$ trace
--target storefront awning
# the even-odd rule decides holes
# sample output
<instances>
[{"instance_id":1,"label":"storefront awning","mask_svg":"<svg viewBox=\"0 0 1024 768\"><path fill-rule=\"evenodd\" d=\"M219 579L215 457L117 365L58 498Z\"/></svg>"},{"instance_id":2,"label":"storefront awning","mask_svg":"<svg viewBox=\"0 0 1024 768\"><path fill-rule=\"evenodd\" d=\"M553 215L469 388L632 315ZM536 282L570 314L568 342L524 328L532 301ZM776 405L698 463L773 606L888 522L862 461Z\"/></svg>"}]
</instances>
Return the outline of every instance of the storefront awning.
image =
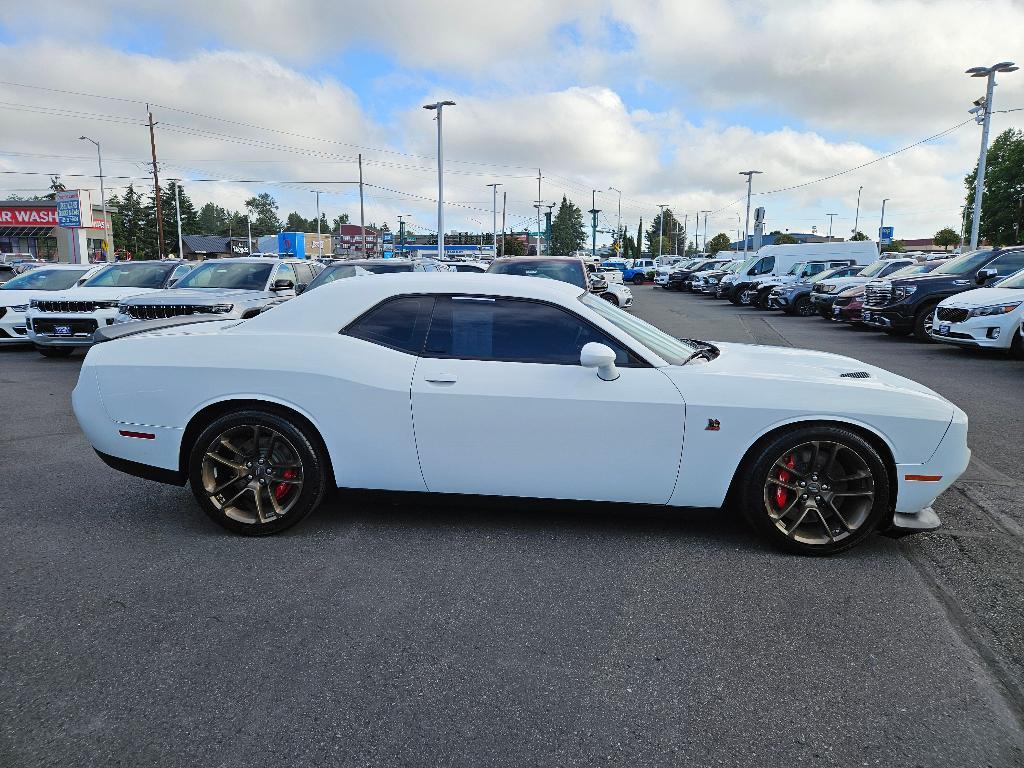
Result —
<instances>
[{"instance_id":1,"label":"storefront awning","mask_svg":"<svg viewBox=\"0 0 1024 768\"><path fill-rule=\"evenodd\" d=\"M0 237L48 237L52 236L52 227L40 226L0 226Z\"/></svg>"}]
</instances>

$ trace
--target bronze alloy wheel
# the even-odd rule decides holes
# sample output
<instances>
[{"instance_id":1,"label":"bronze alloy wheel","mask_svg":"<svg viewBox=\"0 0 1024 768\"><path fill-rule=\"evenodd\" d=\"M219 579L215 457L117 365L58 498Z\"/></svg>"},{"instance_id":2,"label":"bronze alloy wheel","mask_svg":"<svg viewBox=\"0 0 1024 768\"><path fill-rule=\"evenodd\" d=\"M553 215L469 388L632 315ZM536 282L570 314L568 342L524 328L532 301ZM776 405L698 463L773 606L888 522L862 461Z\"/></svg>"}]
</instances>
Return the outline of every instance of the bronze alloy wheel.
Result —
<instances>
[{"instance_id":1,"label":"bronze alloy wheel","mask_svg":"<svg viewBox=\"0 0 1024 768\"><path fill-rule=\"evenodd\" d=\"M874 473L860 453L839 442L823 440L802 443L778 456L769 471L763 487L764 507L776 529L793 542L808 546L836 545L857 534L869 519L875 504L875 488Z\"/></svg>"},{"instance_id":2,"label":"bronze alloy wheel","mask_svg":"<svg viewBox=\"0 0 1024 768\"><path fill-rule=\"evenodd\" d=\"M201 485L209 503L229 519L247 525L266 524L287 516L299 501L304 481L304 465L301 454L284 434L268 426L257 424L243 424L227 428L206 445L201 462Z\"/></svg>"}]
</instances>

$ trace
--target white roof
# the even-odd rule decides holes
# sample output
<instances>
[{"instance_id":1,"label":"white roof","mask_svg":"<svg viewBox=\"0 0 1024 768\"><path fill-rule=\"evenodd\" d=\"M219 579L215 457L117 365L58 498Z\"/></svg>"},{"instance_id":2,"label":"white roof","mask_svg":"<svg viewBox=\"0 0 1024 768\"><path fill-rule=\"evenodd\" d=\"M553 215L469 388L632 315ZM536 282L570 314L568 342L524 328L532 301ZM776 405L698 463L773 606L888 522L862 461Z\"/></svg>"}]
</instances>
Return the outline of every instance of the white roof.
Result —
<instances>
[{"instance_id":1,"label":"white roof","mask_svg":"<svg viewBox=\"0 0 1024 768\"><path fill-rule=\"evenodd\" d=\"M573 301L586 291L580 287L554 279L484 273L426 272L409 272L375 275L371 277L355 277L333 281L277 306L274 311L262 314L238 327L237 332L271 333L314 330L319 323L336 330L390 296L409 294L467 294L537 299L562 304Z\"/></svg>"}]
</instances>

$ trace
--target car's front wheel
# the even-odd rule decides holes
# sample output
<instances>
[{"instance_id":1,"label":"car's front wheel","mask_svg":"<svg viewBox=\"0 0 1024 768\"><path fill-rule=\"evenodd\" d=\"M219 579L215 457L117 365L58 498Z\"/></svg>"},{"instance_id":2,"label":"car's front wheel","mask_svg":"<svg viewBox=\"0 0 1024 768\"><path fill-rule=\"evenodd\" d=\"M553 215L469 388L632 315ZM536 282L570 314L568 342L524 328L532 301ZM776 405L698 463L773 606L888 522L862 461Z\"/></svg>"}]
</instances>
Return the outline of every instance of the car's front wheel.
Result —
<instances>
[{"instance_id":1,"label":"car's front wheel","mask_svg":"<svg viewBox=\"0 0 1024 768\"><path fill-rule=\"evenodd\" d=\"M794 429L775 438L760 448L741 469L740 500L744 514L754 527L777 546L800 554L829 555L851 548L866 538L886 516L889 503L889 479L882 458L870 444L854 432L838 427L821 426Z\"/></svg>"},{"instance_id":2,"label":"car's front wheel","mask_svg":"<svg viewBox=\"0 0 1024 768\"><path fill-rule=\"evenodd\" d=\"M1019 330L1014 335L1010 348L1010 354L1012 358L1024 360L1024 338Z\"/></svg>"},{"instance_id":3,"label":"car's front wheel","mask_svg":"<svg viewBox=\"0 0 1024 768\"><path fill-rule=\"evenodd\" d=\"M803 296L796 300L796 301L793 305L792 313L802 317L809 317L815 314L815 310L809 297Z\"/></svg>"},{"instance_id":4,"label":"car's front wheel","mask_svg":"<svg viewBox=\"0 0 1024 768\"><path fill-rule=\"evenodd\" d=\"M934 343L931 334L933 327L933 320L937 304L933 304L923 308L916 313L913 329L913 334L918 341L929 343Z\"/></svg>"},{"instance_id":5,"label":"car's front wheel","mask_svg":"<svg viewBox=\"0 0 1024 768\"><path fill-rule=\"evenodd\" d=\"M326 482L326 461L314 435L308 434L308 428L283 415L269 411L246 409L226 414L216 419L203 430L195 441L190 454L188 471L191 488L201 507L215 522L236 533L258 536L280 532L299 522L318 506L324 494Z\"/></svg>"},{"instance_id":6,"label":"car's front wheel","mask_svg":"<svg viewBox=\"0 0 1024 768\"><path fill-rule=\"evenodd\" d=\"M602 298L616 306L619 306L619 302L617 298L614 294L609 292L602 294Z\"/></svg>"},{"instance_id":7,"label":"car's front wheel","mask_svg":"<svg viewBox=\"0 0 1024 768\"><path fill-rule=\"evenodd\" d=\"M36 345L35 348L39 353L46 357L53 358L65 358L70 356L73 352L75 348L68 346L52 346Z\"/></svg>"}]
</instances>

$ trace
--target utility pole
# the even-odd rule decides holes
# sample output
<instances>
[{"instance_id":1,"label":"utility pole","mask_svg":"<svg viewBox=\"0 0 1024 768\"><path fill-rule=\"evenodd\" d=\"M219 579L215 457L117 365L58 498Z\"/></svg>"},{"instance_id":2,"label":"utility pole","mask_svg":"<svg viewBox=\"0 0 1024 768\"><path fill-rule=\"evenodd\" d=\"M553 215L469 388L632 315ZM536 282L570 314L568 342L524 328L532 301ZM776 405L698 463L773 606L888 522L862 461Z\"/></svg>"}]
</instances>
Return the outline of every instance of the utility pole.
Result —
<instances>
[{"instance_id":1,"label":"utility pole","mask_svg":"<svg viewBox=\"0 0 1024 768\"><path fill-rule=\"evenodd\" d=\"M856 235L858 231L859 219L859 210L863 186L861 185L858 190L857 202L855 218L855 223L852 234Z\"/></svg>"},{"instance_id":2,"label":"utility pole","mask_svg":"<svg viewBox=\"0 0 1024 768\"><path fill-rule=\"evenodd\" d=\"M686 240L688 239L688 213L684 214L683 235L684 242L683 245L683 254L685 257L687 244ZM678 242L677 244L677 256L678 254Z\"/></svg>"},{"instance_id":3,"label":"utility pole","mask_svg":"<svg viewBox=\"0 0 1024 768\"><path fill-rule=\"evenodd\" d=\"M317 229L318 243L320 242L321 234L321 225L320 196L320 192L315 190L316 200L316 209Z\"/></svg>"},{"instance_id":4,"label":"utility pole","mask_svg":"<svg viewBox=\"0 0 1024 768\"><path fill-rule=\"evenodd\" d=\"M592 217L592 247L591 251L592 259L596 261L596 246L597 218L599 211L596 207L596 190L592 190L592 208L589 212Z\"/></svg>"},{"instance_id":5,"label":"utility pole","mask_svg":"<svg viewBox=\"0 0 1024 768\"><path fill-rule=\"evenodd\" d=\"M498 252L497 249L497 227L496 204L496 195L497 187L503 185L499 183L492 183L485 186L492 187L492 236L493 256L496 257Z\"/></svg>"},{"instance_id":6,"label":"utility pole","mask_svg":"<svg viewBox=\"0 0 1024 768\"><path fill-rule=\"evenodd\" d=\"M835 213L829 213L825 215L829 217L829 225L828 242L832 242L833 218L838 215Z\"/></svg>"},{"instance_id":7,"label":"utility pole","mask_svg":"<svg viewBox=\"0 0 1024 768\"><path fill-rule=\"evenodd\" d=\"M162 209L158 170L153 117L152 113L149 109L149 105L147 102L146 106L148 114L148 123L151 142L152 165L153 169L155 196L155 202L158 230L158 239L159 257L162 258L165 253L164 235L162 213Z\"/></svg>"},{"instance_id":8,"label":"utility pole","mask_svg":"<svg viewBox=\"0 0 1024 768\"><path fill-rule=\"evenodd\" d=\"M437 134L438 186L437 232L438 246L438 258L444 258L444 193L443 170L444 166L443 159L443 107L448 106L455 106L455 101L447 100L425 105L424 109L436 111Z\"/></svg>"},{"instance_id":9,"label":"utility pole","mask_svg":"<svg viewBox=\"0 0 1024 768\"><path fill-rule=\"evenodd\" d=\"M544 204L541 198L541 183L542 177L540 168L538 169L537 182L537 190L538 188L537 199L534 205L537 211L537 256L542 256L541 239L541 209Z\"/></svg>"},{"instance_id":10,"label":"utility pole","mask_svg":"<svg viewBox=\"0 0 1024 768\"><path fill-rule=\"evenodd\" d=\"M708 243L707 232L708 216L711 211L707 210L703 210L699 212L705 214L704 218L703 235L703 253L707 253L707 241ZM699 225L699 219L698 222Z\"/></svg>"},{"instance_id":11,"label":"utility pole","mask_svg":"<svg viewBox=\"0 0 1024 768\"><path fill-rule=\"evenodd\" d=\"M364 190L361 152L358 156L359 184L360 213L361 247L362 255L365 259L367 255L366 243L365 224L364 197Z\"/></svg>"},{"instance_id":12,"label":"utility pole","mask_svg":"<svg viewBox=\"0 0 1024 768\"><path fill-rule=\"evenodd\" d=\"M502 257L504 256L505 242L506 214L507 202L507 191L503 191L502 225L502 236L500 254Z\"/></svg>"},{"instance_id":13,"label":"utility pole","mask_svg":"<svg viewBox=\"0 0 1024 768\"><path fill-rule=\"evenodd\" d=\"M761 171L753 170L741 172L738 174L747 176L748 185L746 207L746 222L744 232L744 243L743 247L744 257L745 259L748 251L749 227L752 181L752 175L763 173Z\"/></svg>"},{"instance_id":14,"label":"utility pole","mask_svg":"<svg viewBox=\"0 0 1024 768\"><path fill-rule=\"evenodd\" d=\"M878 249L880 255L882 251L882 229L884 228L885 206L888 198L882 200L881 215L878 237Z\"/></svg>"},{"instance_id":15,"label":"utility pole","mask_svg":"<svg viewBox=\"0 0 1024 768\"><path fill-rule=\"evenodd\" d=\"M252 251L252 245L251 222L251 216L247 213L246 217L247 221L248 243L247 250L247 254L251 255Z\"/></svg>"},{"instance_id":16,"label":"utility pole","mask_svg":"<svg viewBox=\"0 0 1024 768\"><path fill-rule=\"evenodd\" d=\"M548 209L545 215L545 239L548 245L549 254L552 249L552 212L555 205L554 203L545 205Z\"/></svg>"},{"instance_id":17,"label":"utility pole","mask_svg":"<svg viewBox=\"0 0 1024 768\"><path fill-rule=\"evenodd\" d=\"M659 204L659 235L657 259L660 261L662 254L662 243L664 228L664 212L668 204Z\"/></svg>"},{"instance_id":18,"label":"utility pole","mask_svg":"<svg viewBox=\"0 0 1024 768\"><path fill-rule=\"evenodd\" d=\"M1012 62L1002 62L989 67L973 67L965 72L973 77L987 77L987 84L986 95L982 104L975 102L976 107L969 112L976 113L979 108L983 109L983 115L975 117L982 122L982 135L976 179L970 247L972 251L978 248L981 209L986 169L987 150L992 110L992 104L996 72L1012 72L1020 69Z\"/></svg>"},{"instance_id":19,"label":"utility pole","mask_svg":"<svg viewBox=\"0 0 1024 768\"><path fill-rule=\"evenodd\" d=\"M86 140L94 144L97 149L101 198L101 203L104 222L104 235L103 240L105 248L105 260L109 262L113 260L114 245L112 234L112 222L110 222L108 215L105 195L104 178L102 164L102 156L99 142L85 136L80 136L78 140ZM108 228L111 234L108 237Z\"/></svg>"},{"instance_id":20,"label":"utility pole","mask_svg":"<svg viewBox=\"0 0 1024 768\"><path fill-rule=\"evenodd\" d=\"M180 203L180 194L179 196L180 182L175 179L174 183L176 215L177 223L178 245L178 258L184 259Z\"/></svg>"}]
</instances>

